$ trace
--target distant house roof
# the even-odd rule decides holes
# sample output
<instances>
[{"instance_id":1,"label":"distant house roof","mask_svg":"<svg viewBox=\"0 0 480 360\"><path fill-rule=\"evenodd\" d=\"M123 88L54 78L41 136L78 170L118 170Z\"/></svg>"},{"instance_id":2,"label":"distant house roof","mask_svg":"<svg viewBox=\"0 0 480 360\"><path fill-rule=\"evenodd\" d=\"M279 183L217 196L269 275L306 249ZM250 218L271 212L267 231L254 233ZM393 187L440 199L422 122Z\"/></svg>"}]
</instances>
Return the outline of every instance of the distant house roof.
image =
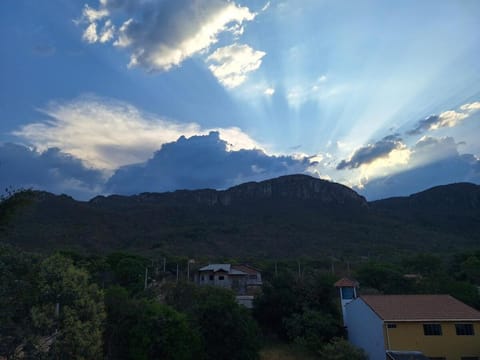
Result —
<instances>
[{"instance_id":1,"label":"distant house roof","mask_svg":"<svg viewBox=\"0 0 480 360\"><path fill-rule=\"evenodd\" d=\"M235 269L230 265L232 264L210 264L208 265L203 267L198 270L201 271L207 271L218 272L220 271L228 273L230 275L247 275L247 273L237 269Z\"/></svg>"},{"instance_id":2,"label":"distant house roof","mask_svg":"<svg viewBox=\"0 0 480 360\"><path fill-rule=\"evenodd\" d=\"M243 265L232 265L232 268L241 271L250 275L255 275L260 272L259 271L259 270L251 266L242 264Z\"/></svg>"},{"instance_id":3,"label":"distant house roof","mask_svg":"<svg viewBox=\"0 0 480 360\"><path fill-rule=\"evenodd\" d=\"M336 287L358 287L359 285L360 284L356 281L352 280L348 278L343 278L339 280L333 285Z\"/></svg>"},{"instance_id":4,"label":"distant house roof","mask_svg":"<svg viewBox=\"0 0 480 360\"><path fill-rule=\"evenodd\" d=\"M201 271L214 271L212 272L222 271L229 272L231 268L231 264L210 264L208 265L203 267L198 270Z\"/></svg>"},{"instance_id":5,"label":"distant house roof","mask_svg":"<svg viewBox=\"0 0 480 360\"><path fill-rule=\"evenodd\" d=\"M428 360L430 359L423 354L423 353L416 351L387 351L386 354L387 354L387 358L393 360Z\"/></svg>"},{"instance_id":6,"label":"distant house roof","mask_svg":"<svg viewBox=\"0 0 480 360\"><path fill-rule=\"evenodd\" d=\"M480 321L480 312L456 299L449 295L363 295L359 297L384 321L451 321L455 320L460 321Z\"/></svg>"}]
</instances>

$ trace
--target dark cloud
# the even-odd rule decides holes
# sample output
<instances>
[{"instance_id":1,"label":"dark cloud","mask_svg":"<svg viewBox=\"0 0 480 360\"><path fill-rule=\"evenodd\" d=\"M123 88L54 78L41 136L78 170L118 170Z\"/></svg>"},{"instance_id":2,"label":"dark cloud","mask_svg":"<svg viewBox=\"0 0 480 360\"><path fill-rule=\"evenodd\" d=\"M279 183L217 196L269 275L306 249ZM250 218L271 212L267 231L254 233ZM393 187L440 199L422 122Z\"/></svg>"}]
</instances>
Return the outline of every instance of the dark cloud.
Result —
<instances>
[{"instance_id":1,"label":"dark cloud","mask_svg":"<svg viewBox=\"0 0 480 360\"><path fill-rule=\"evenodd\" d=\"M98 171L86 168L80 160L61 152L58 148L51 148L42 153L36 151L21 145L13 144L4 144L0 146L0 188L31 188L50 191L56 193L66 193L80 199L86 199L98 193L103 182L102 174Z\"/></svg>"},{"instance_id":2,"label":"dark cloud","mask_svg":"<svg viewBox=\"0 0 480 360\"><path fill-rule=\"evenodd\" d=\"M366 183L362 189L355 189L370 200L385 198L395 196L403 196L418 192L434 186L458 182L467 182L480 183L480 160L472 154L460 154L457 148L459 144L455 143L454 138L448 137L439 139L430 137L426 137L421 139L412 150L410 162L413 165L396 174L380 178L375 179Z\"/></svg>"},{"instance_id":3,"label":"dark cloud","mask_svg":"<svg viewBox=\"0 0 480 360\"><path fill-rule=\"evenodd\" d=\"M383 139L372 144L367 145L356 150L353 155L349 160L343 160L338 164L336 168L337 170L352 169L357 168L364 164L368 164L371 163L377 159L382 158L387 156L394 150L402 147L401 139L398 134L394 134L384 137Z\"/></svg>"},{"instance_id":4,"label":"dark cloud","mask_svg":"<svg viewBox=\"0 0 480 360\"><path fill-rule=\"evenodd\" d=\"M191 189L208 188L223 189L247 181L261 180L288 174L305 172L312 163L306 158L298 159L288 156L270 156L259 150L249 150L227 151L227 143L220 138L218 132L212 132L208 135L186 138L182 136L175 142L164 144L160 150L156 152L152 158L145 163L122 167L116 171L107 184L107 191L113 193L130 194L142 192L159 192L180 189Z\"/></svg>"},{"instance_id":5,"label":"dark cloud","mask_svg":"<svg viewBox=\"0 0 480 360\"><path fill-rule=\"evenodd\" d=\"M438 115L430 115L424 119L420 120L413 129L407 132L408 135L418 135L430 129L432 125L438 123L440 119Z\"/></svg>"}]
</instances>

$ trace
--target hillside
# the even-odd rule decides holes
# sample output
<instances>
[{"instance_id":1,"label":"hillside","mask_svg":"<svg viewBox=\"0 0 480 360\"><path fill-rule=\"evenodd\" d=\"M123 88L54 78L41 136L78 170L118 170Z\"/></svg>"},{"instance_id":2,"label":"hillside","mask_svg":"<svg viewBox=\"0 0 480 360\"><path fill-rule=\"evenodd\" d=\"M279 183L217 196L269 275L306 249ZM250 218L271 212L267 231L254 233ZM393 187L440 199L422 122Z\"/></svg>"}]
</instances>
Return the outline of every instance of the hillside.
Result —
<instances>
[{"instance_id":1,"label":"hillside","mask_svg":"<svg viewBox=\"0 0 480 360\"><path fill-rule=\"evenodd\" d=\"M133 196L99 196L88 202L80 202L66 196L58 196L43 192L35 192L29 204L20 208L11 219L9 228L1 235L5 240L26 249L45 250L64 248L91 251L129 250L194 256L257 257L282 257L354 254L386 254L406 250L447 252L451 250L478 246L480 238L480 186L469 184L454 184L432 189L404 198L393 198L369 203L354 191L342 185L303 175L291 175L256 183L247 183L222 191L211 190L179 191L168 193L145 193Z\"/></svg>"}]
</instances>

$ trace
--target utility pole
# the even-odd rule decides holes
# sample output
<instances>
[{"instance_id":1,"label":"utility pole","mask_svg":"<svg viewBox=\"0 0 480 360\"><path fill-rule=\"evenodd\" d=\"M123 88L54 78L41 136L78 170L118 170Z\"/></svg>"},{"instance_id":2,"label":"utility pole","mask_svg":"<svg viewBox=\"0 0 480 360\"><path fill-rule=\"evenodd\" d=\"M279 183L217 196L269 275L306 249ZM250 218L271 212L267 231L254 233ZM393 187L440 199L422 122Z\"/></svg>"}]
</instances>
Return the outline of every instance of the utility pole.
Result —
<instances>
[{"instance_id":1,"label":"utility pole","mask_svg":"<svg viewBox=\"0 0 480 360\"><path fill-rule=\"evenodd\" d=\"M166 270L166 257L164 257L163 260L163 271L165 274Z\"/></svg>"},{"instance_id":2,"label":"utility pole","mask_svg":"<svg viewBox=\"0 0 480 360\"><path fill-rule=\"evenodd\" d=\"M179 278L179 266L177 262L176 267L176 282L178 282Z\"/></svg>"},{"instance_id":3,"label":"utility pole","mask_svg":"<svg viewBox=\"0 0 480 360\"><path fill-rule=\"evenodd\" d=\"M148 281L148 267L146 267L145 270L144 288L145 290L147 289Z\"/></svg>"},{"instance_id":4,"label":"utility pole","mask_svg":"<svg viewBox=\"0 0 480 360\"><path fill-rule=\"evenodd\" d=\"M278 277L277 260L276 262L275 260L275 276Z\"/></svg>"}]
</instances>

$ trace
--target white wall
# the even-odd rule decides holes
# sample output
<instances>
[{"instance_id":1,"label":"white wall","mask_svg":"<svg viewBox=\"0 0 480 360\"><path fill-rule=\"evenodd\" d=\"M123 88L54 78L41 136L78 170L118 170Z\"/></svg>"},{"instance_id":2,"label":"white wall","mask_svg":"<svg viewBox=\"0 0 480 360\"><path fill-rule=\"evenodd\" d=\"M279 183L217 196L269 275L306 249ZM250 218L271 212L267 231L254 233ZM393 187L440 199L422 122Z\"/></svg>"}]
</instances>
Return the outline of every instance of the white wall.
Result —
<instances>
[{"instance_id":1,"label":"white wall","mask_svg":"<svg viewBox=\"0 0 480 360\"><path fill-rule=\"evenodd\" d=\"M347 322L348 337L350 342L356 346L362 348L368 355L370 360L385 360L386 356L383 332L383 322L360 297L345 306L347 314L346 318Z\"/></svg>"}]
</instances>

